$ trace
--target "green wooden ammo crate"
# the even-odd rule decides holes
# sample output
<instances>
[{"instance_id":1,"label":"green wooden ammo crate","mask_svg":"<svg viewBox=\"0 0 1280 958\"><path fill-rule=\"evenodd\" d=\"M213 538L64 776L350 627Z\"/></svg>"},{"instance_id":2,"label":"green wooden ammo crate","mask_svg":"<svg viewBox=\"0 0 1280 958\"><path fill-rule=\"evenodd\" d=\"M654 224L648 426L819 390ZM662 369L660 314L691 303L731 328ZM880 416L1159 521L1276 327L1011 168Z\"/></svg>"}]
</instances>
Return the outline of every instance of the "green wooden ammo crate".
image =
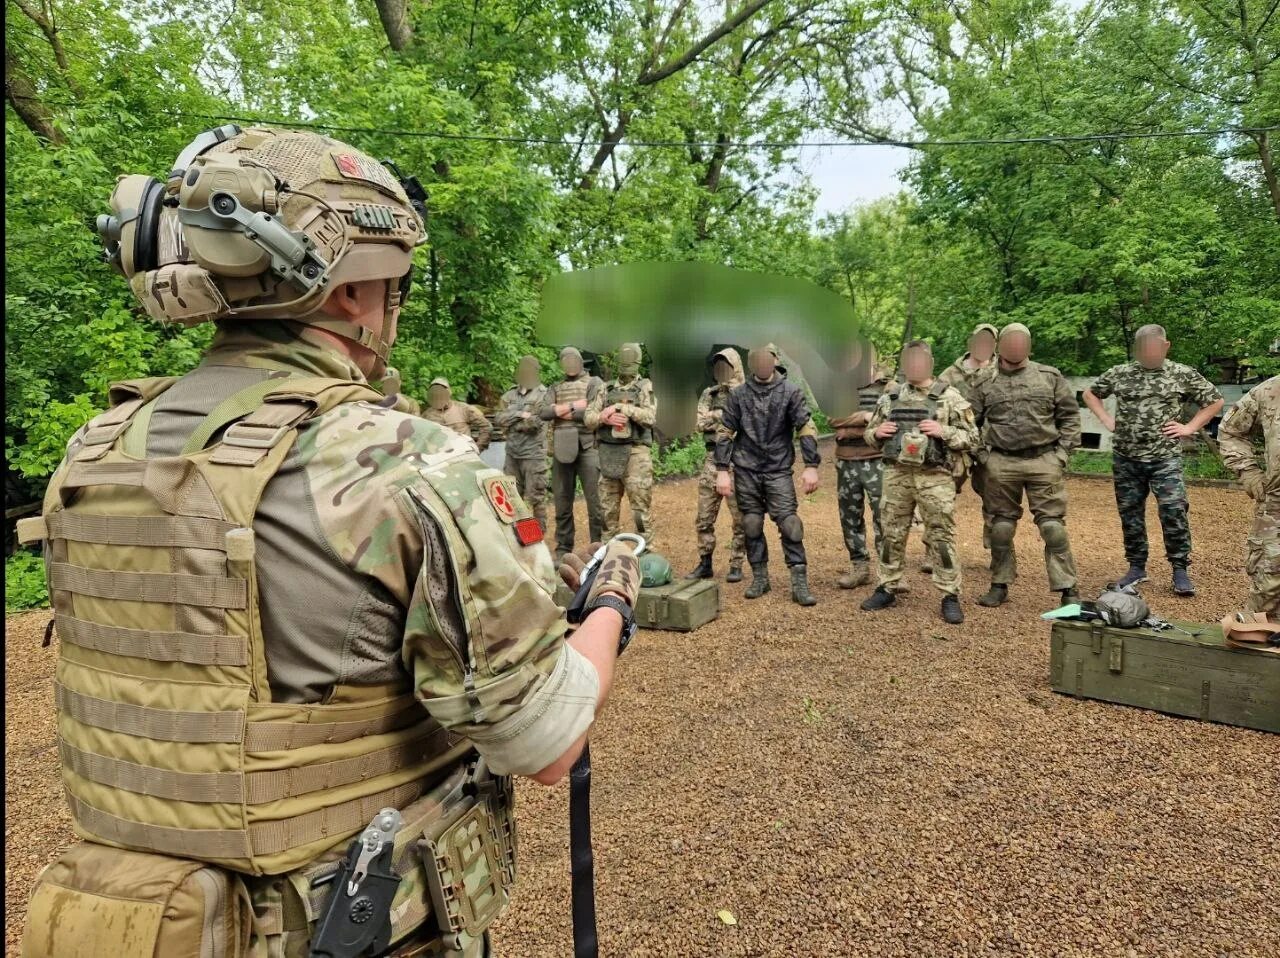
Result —
<instances>
[{"instance_id":1,"label":"green wooden ammo crate","mask_svg":"<svg viewBox=\"0 0 1280 958\"><path fill-rule=\"evenodd\" d=\"M640 589L635 608L636 622L642 628L682 631L693 631L718 617L720 610L720 592L718 583L712 580L676 580L666 585ZM572 593L562 583L557 586L556 601L566 608L572 600Z\"/></svg>"},{"instance_id":2,"label":"green wooden ammo crate","mask_svg":"<svg viewBox=\"0 0 1280 958\"><path fill-rule=\"evenodd\" d=\"M1232 650L1224 644L1221 626L1181 622L1173 623L1190 632L1201 632L1196 638L1178 631L1157 631L1146 628L1124 629L1093 622L1059 620L1053 624L1051 635L1051 687L1060 693L1273 732L1280 732L1280 654L1259 650Z\"/></svg>"}]
</instances>

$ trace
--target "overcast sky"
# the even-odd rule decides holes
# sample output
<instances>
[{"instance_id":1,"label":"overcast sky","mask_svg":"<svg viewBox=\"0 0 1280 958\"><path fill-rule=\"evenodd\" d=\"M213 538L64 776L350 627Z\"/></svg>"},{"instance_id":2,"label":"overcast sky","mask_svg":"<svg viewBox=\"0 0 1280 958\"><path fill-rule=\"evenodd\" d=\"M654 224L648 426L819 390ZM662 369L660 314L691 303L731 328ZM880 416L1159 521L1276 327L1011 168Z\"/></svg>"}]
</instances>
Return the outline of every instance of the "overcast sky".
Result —
<instances>
[{"instance_id":1,"label":"overcast sky","mask_svg":"<svg viewBox=\"0 0 1280 958\"><path fill-rule=\"evenodd\" d=\"M845 210L854 204L894 194L904 188L896 174L909 162L910 150L879 146L873 147L809 148L802 150L801 165L819 192L815 211L818 216Z\"/></svg>"}]
</instances>

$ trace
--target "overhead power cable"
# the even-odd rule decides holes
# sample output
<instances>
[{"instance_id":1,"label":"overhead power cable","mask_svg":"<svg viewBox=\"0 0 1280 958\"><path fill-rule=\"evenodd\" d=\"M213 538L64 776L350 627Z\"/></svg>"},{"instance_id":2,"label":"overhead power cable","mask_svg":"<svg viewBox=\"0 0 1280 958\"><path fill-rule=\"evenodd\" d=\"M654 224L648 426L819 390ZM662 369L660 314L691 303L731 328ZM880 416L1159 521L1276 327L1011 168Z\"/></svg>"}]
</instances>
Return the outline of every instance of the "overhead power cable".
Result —
<instances>
[{"instance_id":1,"label":"overhead power cable","mask_svg":"<svg viewBox=\"0 0 1280 958\"><path fill-rule=\"evenodd\" d=\"M1278 124L1264 127L1226 127L1207 129L1122 131L998 138L952 138L913 140L884 138L820 141L733 141L725 143L678 140L625 140L618 145L635 148L724 148L748 150L806 148L889 147L916 149L987 146L1096 142L1169 138L1215 137L1229 135L1249 135L1280 131ZM271 118L165 111L169 116L245 124L312 129L339 133L532 145L569 146L594 143L596 139L572 140L543 137L379 128Z\"/></svg>"}]
</instances>

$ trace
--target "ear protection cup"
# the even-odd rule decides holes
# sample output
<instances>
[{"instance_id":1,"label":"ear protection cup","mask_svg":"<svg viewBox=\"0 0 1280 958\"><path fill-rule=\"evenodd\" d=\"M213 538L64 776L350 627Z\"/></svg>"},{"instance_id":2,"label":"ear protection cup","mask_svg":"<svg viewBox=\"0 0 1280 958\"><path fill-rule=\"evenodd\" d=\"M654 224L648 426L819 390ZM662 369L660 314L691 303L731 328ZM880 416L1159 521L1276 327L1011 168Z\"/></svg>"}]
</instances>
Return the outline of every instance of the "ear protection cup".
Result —
<instances>
[{"instance_id":1,"label":"ear protection cup","mask_svg":"<svg viewBox=\"0 0 1280 958\"><path fill-rule=\"evenodd\" d=\"M153 177L137 174L121 177L111 198L111 205L115 215L100 215L96 221L96 229L104 241L107 261L127 277L154 269L158 267L159 223L165 191L163 184Z\"/></svg>"}]
</instances>

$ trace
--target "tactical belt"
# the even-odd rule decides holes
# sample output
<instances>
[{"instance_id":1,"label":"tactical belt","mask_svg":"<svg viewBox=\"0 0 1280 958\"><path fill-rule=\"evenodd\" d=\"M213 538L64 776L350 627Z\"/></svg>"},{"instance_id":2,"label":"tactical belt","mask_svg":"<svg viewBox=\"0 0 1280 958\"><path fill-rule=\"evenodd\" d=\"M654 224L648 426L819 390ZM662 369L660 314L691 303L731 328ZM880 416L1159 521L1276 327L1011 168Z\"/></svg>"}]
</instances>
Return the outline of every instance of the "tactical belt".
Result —
<instances>
[{"instance_id":1,"label":"tactical belt","mask_svg":"<svg viewBox=\"0 0 1280 958\"><path fill-rule=\"evenodd\" d=\"M993 446L990 447L991 451L999 453L1006 456L1017 458L1035 458L1056 447L1059 444L1055 441L1049 443L1017 450L1011 450Z\"/></svg>"}]
</instances>

